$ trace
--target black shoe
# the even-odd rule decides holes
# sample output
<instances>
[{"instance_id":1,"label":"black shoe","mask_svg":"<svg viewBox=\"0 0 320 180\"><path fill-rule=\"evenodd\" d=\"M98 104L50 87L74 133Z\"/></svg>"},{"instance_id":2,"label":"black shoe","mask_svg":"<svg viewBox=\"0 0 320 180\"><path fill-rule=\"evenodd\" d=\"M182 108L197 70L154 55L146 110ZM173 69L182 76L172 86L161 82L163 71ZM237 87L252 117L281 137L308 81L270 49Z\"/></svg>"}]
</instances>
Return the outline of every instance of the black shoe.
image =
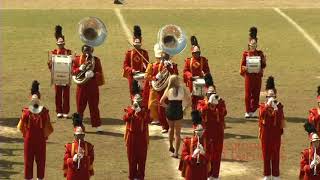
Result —
<instances>
[{"instance_id":1,"label":"black shoe","mask_svg":"<svg viewBox=\"0 0 320 180\"><path fill-rule=\"evenodd\" d=\"M114 0L114 4L123 4L122 1L118 0Z\"/></svg>"},{"instance_id":2,"label":"black shoe","mask_svg":"<svg viewBox=\"0 0 320 180\"><path fill-rule=\"evenodd\" d=\"M173 147L169 147L169 151L173 153L175 152L175 148Z\"/></svg>"}]
</instances>

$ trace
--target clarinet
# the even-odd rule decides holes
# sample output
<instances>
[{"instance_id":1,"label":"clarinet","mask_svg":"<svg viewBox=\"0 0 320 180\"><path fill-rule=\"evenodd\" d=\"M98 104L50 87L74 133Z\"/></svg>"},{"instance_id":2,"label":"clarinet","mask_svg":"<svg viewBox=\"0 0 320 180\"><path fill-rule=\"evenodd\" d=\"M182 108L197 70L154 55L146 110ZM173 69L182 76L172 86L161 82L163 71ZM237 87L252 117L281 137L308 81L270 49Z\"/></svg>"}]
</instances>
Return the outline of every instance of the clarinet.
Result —
<instances>
[{"instance_id":1,"label":"clarinet","mask_svg":"<svg viewBox=\"0 0 320 180\"><path fill-rule=\"evenodd\" d=\"M77 166L77 170L80 170L80 157L78 156L78 160L77 164L78 162ZM81 145L80 142L81 144L81 140L79 138L78 147L78 154L79 154L80 149L80 145Z\"/></svg>"},{"instance_id":2,"label":"clarinet","mask_svg":"<svg viewBox=\"0 0 320 180\"><path fill-rule=\"evenodd\" d=\"M200 163L200 151L197 156L197 162L196 162L198 166ZM201 137L197 136L198 140L197 145L197 150L199 148L200 142L200 138Z\"/></svg>"},{"instance_id":3,"label":"clarinet","mask_svg":"<svg viewBox=\"0 0 320 180\"><path fill-rule=\"evenodd\" d=\"M317 176L317 165L315 165L314 168L314 174L312 175ZM316 148L314 145L314 159L315 161L317 156L316 152Z\"/></svg>"}]
</instances>

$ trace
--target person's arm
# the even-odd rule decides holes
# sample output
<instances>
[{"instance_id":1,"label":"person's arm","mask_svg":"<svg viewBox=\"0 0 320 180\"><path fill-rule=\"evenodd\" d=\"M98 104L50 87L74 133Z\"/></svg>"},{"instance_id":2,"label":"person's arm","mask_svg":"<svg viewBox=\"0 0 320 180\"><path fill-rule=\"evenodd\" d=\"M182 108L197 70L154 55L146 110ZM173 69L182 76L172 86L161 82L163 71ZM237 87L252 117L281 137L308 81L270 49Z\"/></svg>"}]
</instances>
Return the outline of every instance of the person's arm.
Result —
<instances>
[{"instance_id":1,"label":"person's arm","mask_svg":"<svg viewBox=\"0 0 320 180\"><path fill-rule=\"evenodd\" d=\"M68 144L66 144L65 147L65 151L63 163L63 169L64 177L68 176L67 175L69 165L67 164L73 162L73 158L71 157L71 153L68 149Z\"/></svg>"},{"instance_id":2,"label":"person's arm","mask_svg":"<svg viewBox=\"0 0 320 180\"><path fill-rule=\"evenodd\" d=\"M246 63L246 58L247 54L244 52L242 55L242 57L240 65L240 75L243 76L244 76L247 70Z\"/></svg>"},{"instance_id":3,"label":"person's arm","mask_svg":"<svg viewBox=\"0 0 320 180\"><path fill-rule=\"evenodd\" d=\"M209 64L208 63L208 58L207 60L204 56L203 58L203 67L202 72L203 70L204 74L209 74L210 72Z\"/></svg>"},{"instance_id":4,"label":"person's arm","mask_svg":"<svg viewBox=\"0 0 320 180\"><path fill-rule=\"evenodd\" d=\"M99 58L95 57L94 56L95 60L95 69L94 76L97 82L98 86L100 86L104 84L105 83L104 76L102 68L101 61Z\"/></svg>"},{"instance_id":5,"label":"person's arm","mask_svg":"<svg viewBox=\"0 0 320 180\"><path fill-rule=\"evenodd\" d=\"M188 57L185 61L183 73L183 77L184 81L187 85L187 87L190 82L191 80L192 82L192 74L190 68L190 60Z\"/></svg>"},{"instance_id":6,"label":"person's arm","mask_svg":"<svg viewBox=\"0 0 320 180\"><path fill-rule=\"evenodd\" d=\"M160 100L160 105L164 107L168 106L165 104L165 102L168 98L167 94L169 93L167 91L169 90L166 89L163 95Z\"/></svg>"},{"instance_id":7,"label":"person's arm","mask_svg":"<svg viewBox=\"0 0 320 180\"><path fill-rule=\"evenodd\" d=\"M88 154L90 162L89 169L88 167L89 173L89 175L92 176L94 175L93 163L94 161L94 146L92 145L90 145L91 147Z\"/></svg>"},{"instance_id":8,"label":"person's arm","mask_svg":"<svg viewBox=\"0 0 320 180\"><path fill-rule=\"evenodd\" d=\"M123 77L127 78L131 76L132 76L132 72L133 68L131 66L131 51L128 51L125 55L125 59L123 63Z\"/></svg>"}]
</instances>

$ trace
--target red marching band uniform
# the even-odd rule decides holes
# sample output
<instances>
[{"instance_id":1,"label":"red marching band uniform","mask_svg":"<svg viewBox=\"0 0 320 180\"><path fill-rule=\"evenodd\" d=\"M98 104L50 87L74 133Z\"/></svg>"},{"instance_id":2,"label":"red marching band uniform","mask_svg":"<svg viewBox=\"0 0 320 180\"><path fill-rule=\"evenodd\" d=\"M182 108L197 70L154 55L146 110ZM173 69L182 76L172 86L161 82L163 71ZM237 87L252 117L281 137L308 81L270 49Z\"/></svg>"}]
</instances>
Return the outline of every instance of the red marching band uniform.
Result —
<instances>
[{"instance_id":1,"label":"red marching band uniform","mask_svg":"<svg viewBox=\"0 0 320 180\"><path fill-rule=\"evenodd\" d=\"M129 166L129 179L132 180L137 180L135 179L143 180L145 176L145 168L149 138L148 124L151 122L149 110L144 106L142 98L139 91L139 87L137 81L134 80L132 84L134 96L132 100L133 104L132 106L128 106L125 110L124 108L125 113L123 117L123 121L126 122L126 129L124 137L126 142L128 162Z\"/></svg>"},{"instance_id":2,"label":"red marching band uniform","mask_svg":"<svg viewBox=\"0 0 320 180\"><path fill-rule=\"evenodd\" d=\"M181 171L182 175L185 179L186 180L207 180L208 174L209 169L211 169L208 156L207 156L205 151L204 149L206 146L206 142L205 137L201 134L203 133L203 129L201 123L201 116L199 111L193 111L191 115L192 115L192 120L194 124L194 128L195 135L192 137L186 137L183 141L183 145L181 154L181 158L179 166L179 170Z\"/></svg>"},{"instance_id":3,"label":"red marching band uniform","mask_svg":"<svg viewBox=\"0 0 320 180\"><path fill-rule=\"evenodd\" d=\"M138 72L145 72L146 70L149 59L148 52L145 50L141 48L141 43L142 39L141 35L141 31L140 27L136 25L135 27L134 25L134 29L133 46L136 47L126 52L125 59L123 63L123 77L127 78L129 86L131 100L134 95L131 90L132 90L132 85L133 75ZM143 57L140 56L142 55Z\"/></svg>"},{"instance_id":4,"label":"red marching band uniform","mask_svg":"<svg viewBox=\"0 0 320 180\"><path fill-rule=\"evenodd\" d=\"M262 149L264 164L264 180L270 180L272 175L272 179L279 179L280 174L280 170L279 166L280 162L280 156L281 138L285 124L284 113L282 104L276 100L276 91L273 77L268 77L266 88L267 92L267 102L260 104L259 113L259 137L261 141Z\"/></svg>"},{"instance_id":5,"label":"red marching band uniform","mask_svg":"<svg viewBox=\"0 0 320 180\"><path fill-rule=\"evenodd\" d=\"M22 110L22 114L18 124L17 129L21 131L24 139L24 178L27 180L33 179L33 164L35 160L37 167L37 176L38 180L44 179L45 173L46 151L46 142L49 135L53 132L53 128L50 121L49 110L46 108L40 105L40 102L38 94L41 94L38 92L34 93L31 97L31 101L30 105Z\"/></svg>"},{"instance_id":6,"label":"red marching band uniform","mask_svg":"<svg viewBox=\"0 0 320 180\"><path fill-rule=\"evenodd\" d=\"M192 93L193 89L193 81L195 77L198 77L203 78L206 74L210 73L210 69L209 67L207 58L204 57L200 55L200 47L195 36L191 36L191 43L192 47L191 49L192 53L192 57L185 60L184 70L183 71L183 75L184 81L187 87L189 87L190 92ZM192 109L196 110L197 105L197 101L201 100L204 98L202 96L198 96L192 95Z\"/></svg>"},{"instance_id":7,"label":"red marching band uniform","mask_svg":"<svg viewBox=\"0 0 320 180\"><path fill-rule=\"evenodd\" d=\"M255 112L257 110L259 106L259 102L261 86L263 71L266 66L266 60L265 56L261 50L257 50L257 28L255 27L251 27L250 30L249 44L248 45L249 49L244 51L242 55L242 59L240 65L240 75L244 77L245 81L245 107L246 111L245 116L247 118L256 117ZM253 56L259 56L261 60L260 63L260 72L256 73L249 73L247 70L247 58Z\"/></svg>"},{"instance_id":8,"label":"red marching band uniform","mask_svg":"<svg viewBox=\"0 0 320 180\"><path fill-rule=\"evenodd\" d=\"M86 82L82 84L77 84L76 95L77 112L83 117L83 113L88 103L89 106L91 123L92 127L96 127L99 132L99 128L101 125L100 113L99 108L99 87L105 83L100 59L96 56L92 56L93 48L89 46L85 45L82 48L83 54L75 57L73 65L72 71L74 75L81 71L81 66L85 64L89 61L90 55L95 63L93 71L89 70L86 74L89 72L92 72L90 79ZM87 60L86 53L89 57Z\"/></svg>"},{"instance_id":9,"label":"red marching band uniform","mask_svg":"<svg viewBox=\"0 0 320 180\"><path fill-rule=\"evenodd\" d=\"M319 146L320 140L315 127L312 123L306 122L304 126L304 127L308 134L308 138L310 142L310 147L306 149L301 152L300 169L299 180L319 180L320 178L320 159L319 154L320 156L320 150Z\"/></svg>"},{"instance_id":10,"label":"red marching band uniform","mask_svg":"<svg viewBox=\"0 0 320 180\"><path fill-rule=\"evenodd\" d=\"M205 148L207 156L209 157L209 161L211 169L209 170L208 175L210 178L214 179L214 178L218 179L219 177L221 158L223 147L224 135L225 123L224 119L227 114L226 106L224 100L219 97L215 92L212 86L208 88L207 97L203 100L199 100L197 108L201 113L203 119L202 124L204 128L204 135L206 142L206 148Z\"/></svg>"},{"instance_id":11,"label":"red marching band uniform","mask_svg":"<svg viewBox=\"0 0 320 180\"><path fill-rule=\"evenodd\" d=\"M317 131L317 134L320 134L320 86L318 86L317 94L318 92L317 99L318 107L313 108L310 110L309 111L309 118L308 116L309 123L313 124Z\"/></svg>"},{"instance_id":12,"label":"red marching band uniform","mask_svg":"<svg viewBox=\"0 0 320 180\"><path fill-rule=\"evenodd\" d=\"M82 128L83 127L78 126L74 128L75 140L71 143L67 143L65 146L64 162L63 165L64 176L68 180L89 180L92 175L93 177L94 173L93 165L94 159L94 146L90 143L86 141L83 140L85 139L80 139L80 148L79 145L79 139L76 137L79 135L83 135L84 138L84 132Z\"/></svg>"},{"instance_id":13,"label":"red marching band uniform","mask_svg":"<svg viewBox=\"0 0 320 180\"><path fill-rule=\"evenodd\" d=\"M67 118L70 108L70 87L67 83L66 85L55 85L55 100L57 117L59 118L63 117ZM56 44L58 45L58 48L51 51L51 54L56 55L71 55L71 50L65 48L64 46L65 44L64 37L62 34L62 27L58 24L55 28L55 36L57 40ZM49 59L48 66L51 72L52 64L51 59Z\"/></svg>"}]
</instances>

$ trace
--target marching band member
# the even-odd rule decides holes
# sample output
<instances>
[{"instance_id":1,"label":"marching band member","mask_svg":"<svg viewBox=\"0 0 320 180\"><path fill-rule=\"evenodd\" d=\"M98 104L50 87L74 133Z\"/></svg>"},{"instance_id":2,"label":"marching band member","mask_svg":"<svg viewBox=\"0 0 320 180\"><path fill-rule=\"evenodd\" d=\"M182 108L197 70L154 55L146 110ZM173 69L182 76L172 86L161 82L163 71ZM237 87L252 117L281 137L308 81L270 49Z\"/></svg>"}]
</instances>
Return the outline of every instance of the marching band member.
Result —
<instances>
[{"instance_id":1,"label":"marching band member","mask_svg":"<svg viewBox=\"0 0 320 180\"><path fill-rule=\"evenodd\" d=\"M85 134L83 130L80 126L74 128L74 134L75 140L71 143L67 143L65 146L64 163L63 167L64 175L67 179L68 180L89 180L92 175L93 177L94 173L93 167L94 157L94 146L90 143L84 140Z\"/></svg>"},{"instance_id":2,"label":"marching band member","mask_svg":"<svg viewBox=\"0 0 320 180\"><path fill-rule=\"evenodd\" d=\"M210 158L211 168L209 171L208 180L219 180L219 174L220 168L221 158L223 147L224 135L225 123L224 119L227 114L226 106L224 100L216 94L214 86L210 86L207 90L206 96L203 100L199 100L197 108L201 113L203 119L202 124L204 128L204 136L206 140L206 152L209 158Z\"/></svg>"},{"instance_id":3,"label":"marching band member","mask_svg":"<svg viewBox=\"0 0 320 180\"><path fill-rule=\"evenodd\" d=\"M127 150L127 154L129 166L129 180L143 180L145 176L145 164L146 162L149 137L148 125L150 122L149 110L143 105L142 101L143 101L142 97L140 93L140 89L137 81L133 80L131 93L134 93L132 106L130 106L125 109L124 108L125 114L122 119L126 122L126 127L125 138Z\"/></svg>"},{"instance_id":4,"label":"marching band member","mask_svg":"<svg viewBox=\"0 0 320 180\"><path fill-rule=\"evenodd\" d=\"M181 136L180 138L181 130L181 121L183 118L183 112L186 107L190 104L191 104L191 100L190 93L180 84L180 80L179 76L175 75L171 75L169 78L169 82L167 87L160 101L160 105L166 107L166 116L169 126L169 145L170 143L169 151L173 153L171 157L178 158L178 154L180 146ZM173 144L173 140L175 140L175 149L173 145Z\"/></svg>"},{"instance_id":5,"label":"marching band member","mask_svg":"<svg viewBox=\"0 0 320 180\"><path fill-rule=\"evenodd\" d=\"M183 77L187 87L189 87L190 92L192 93L193 89L193 82L196 78L203 77L207 74L211 72L209 67L207 58L201 56L200 46L199 45L196 37L195 36L191 36L191 46L192 57L185 60L185 64L183 72L184 72ZM203 98L202 96L198 96L192 95L192 109L195 110L197 106L197 102L198 100L202 100Z\"/></svg>"},{"instance_id":6,"label":"marching band member","mask_svg":"<svg viewBox=\"0 0 320 180\"><path fill-rule=\"evenodd\" d=\"M317 94L318 92L317 100L318 106L317 108L313 108L310 110L309 111L309 116L308 118L310 123L314 125L317 131L317 134L320 134L320 86L318 86L318 89Z\"/></svg>"},{"instance_id":7,"label":"marching band member","mask_svg":"<svg viewBox=\"0 0 320 180\"><path fill-rule=\"evenodd\" d=\"M35 79L32 83L30 97L34 94L36 94L40 100L41 96L40 94L39 87L40 83L36 80Z\"/></svg>"},{"instance_id":8,"label":"marching band member","mask_svg":"<svg viewBox=\"0 0 320 180\"><path fill-rule=\"evenodd\" d=\"M170 55L164 52L159 44L156 44L154 47L155 54L159 57L159 60L152 64L149 64L146 73L147 71L146 77L151 80L154 81L159 81L163 82L165 81L164 77L162 73L163 72L167 70L171 76L172 75L174 74L178 75L178 71L177 64L173 62L172 61ZM159 104L162 97L166 87L165 87L161 90L157 90L153 87L151 85L151 88L149 98L149 107L152 106L156 106L158 110L157 113L157 117L162 127L162 133L167 133L169 128L169 127L168 123L166 119L165 108ZM152 116L156 113L152 112Z\"/></svg>"},{"instance_id":9,"label":"marching band member","mask_svg":"<svg viewBox=\"0 0 320 180\"><path fill-rule=\"evenodd\" d=\"M306 122L304 126L306 131L308 132L308 136L310 141L310 147L301 152L300 169L299 180L316 180L320 179L320 155L320 150L319 146L320 140L318 134L317 136L317 131L314 126L314 125L308 122Z\"/></svg>"},{"instance_id":10,"label":"marching band member","mask_svg":"<svg viewBox=\"0 0 320 180\"><path fill-rule=\"evenodd\" d=\"M133 98L134 94L131 92L132 88L132 84L133 76L137 73L141 72L145 72L149 59L147 51L141 48L142 44L141 28L137 25L134 26L134 31L133 44L134 48L126 52L125 59L123 63L123 77L127 78L129 86L131 100Z\"/></svg>"},{"instance_id":11,"label":"marching band member","mask_svg":"<svg viewBox=\"0 0 320 180\"><path fill-rule=\"evenodd\" d=\"M46 149L46 141L49 135L53 132L53 128L51 124L49 114L49 110L40 104L40 100L37 94L32 94L31 99L30 106L23 108L21 117L17 126L18 130L20 130L23 136L24 140L24 178L27 180L33 180L33 164L35 160L37 167L37 180L43 180L45 173Z\"/></svg>"},{"instance_id":12,"label":"marching band member","mask_svg":"<svg viewBox=\"0 0 320 180\"><path fill-rule=\"evenodd\" d=\"M248 50L244 51L242 55L242 58L240 68L240 75L244 77L245 81L245 105L246 109L245 118L251 118L256 117L255 111L256 111L259 106L259 101L263 71L266 66L266 60L265 56L261 50L257 50L257 40L258 42L257 33L257 28L255 27L251 27L249 31L250 31L250 35L249 39ZM260 61L260 68L259 72L251 72L248 70L248 66L247 61L251 59L253 58L251 57L259 57Z\"/></svg>"},{"instance_id":13,"label":"marching band member","mask_svg":"<svg viewBox=\"0 0 320 180\"><path fill-rule=\"evenodd\" d=\"M267 99L265 103L260 103L259 114L259 137L261 141L264 164L264 180L271 180L271 175L273 180L279 179L280 174L279 167L280 159L280 155L281 137L283 133L283 129L285 126L285 122L283 108L282 104L276 100L276 90L273 77L269 77L266 84L266 97Z\"/></svg>"},{"instance_id":14,"label":"marching band member","mask_svg":"<svg viewBox=\"0 0 320 180\"><path fill-rule=\"evenodd\" d=\"M93 70L89 70L85 72L85 77L90 79L88 81L82 84L77 84L76 97L77 108L77 112L83 117L83 113L88 103L89 106L91 123L92 127L96 128L97 132L102 132L101 124L100 113L98 105L99 105L99 86L104 85L104 78L100 59L97 57L92 55L94 48L87 45L82 45L82 55L76 56L73 65L73 74L76 74L85 69L87 63L94 61L95 65Z\"/></svg>"},{"instance_id":15,"label":"marching band member","mask_svg":"<svg viewBox=\"0 0 320 180\"><path fill-rule=\"evenodd\" d=\"M183 177L187 180L207 180L210 163L208 163L208 158L205 151L204 147L206 142L203 135L203 128L201 124L201 116L199 111L195 110L191 113L195 129L194 130L194 136L190 138L191 137L186 137L184 140L183 145L181 159L179 166L179 169L182 173L182 177Z\"/></svg>"},{"instance_id":16,"label":"marching band member","mask_svg":"<svg viewBox=\"0 0 320 180\"><path fill-rule=\"evenodd\" d=\"M63 117L67 119L70 108L70 104L69 100L70 94L70 86L68 85L55 85L55 100L57 117L61 118ZM51 51L52 54L57 55L71 55L71 50L65 48L65 45L64 36L62 33L62 27L58 24L55 28L55 33L56 43L58 47L58 48ZM51 72L52 64L51 59L49 59L48 64L48 66Z\"/></svg>"}]
</instances>

